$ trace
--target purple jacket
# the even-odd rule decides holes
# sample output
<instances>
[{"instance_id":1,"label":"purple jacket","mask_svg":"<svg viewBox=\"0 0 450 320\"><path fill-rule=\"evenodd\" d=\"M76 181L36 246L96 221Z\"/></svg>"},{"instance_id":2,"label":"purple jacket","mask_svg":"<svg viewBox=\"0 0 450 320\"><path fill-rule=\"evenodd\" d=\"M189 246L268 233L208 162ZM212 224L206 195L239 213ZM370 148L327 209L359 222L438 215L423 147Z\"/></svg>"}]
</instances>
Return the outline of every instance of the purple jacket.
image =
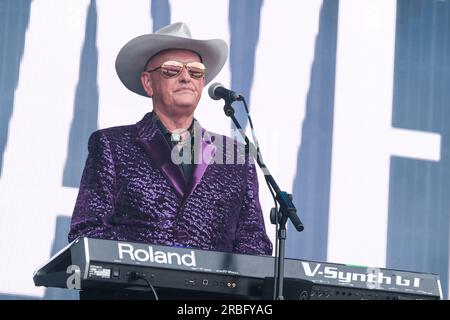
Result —
<instances>
[{"instance_id":1,"label":"purple jacket","mask_svg":"<svg viewBox=\"0 0 450 320\"><path fill-rule=\"evenodd\" d=\"M68 238L72 241L79 236L156 244L249 254L272 254L272 245L265 232L264 222L258 196L258 183L255 165L247 160L244 164L220 164L204 160L194 167L190 184L185 182L181 168L171 161L171 149L158 127L154 124L150 113L134 125L115 127L96 131L90 137L88 147L89 153L83 173ZM211 140L211 135L201 128L202 136L200 146L202 153L214 155L222 149L224 154L231 152L225 148L217 148ZM229 138L219 135L214 136L223 139L225 145Z\"/></svg>"}]
</instances>

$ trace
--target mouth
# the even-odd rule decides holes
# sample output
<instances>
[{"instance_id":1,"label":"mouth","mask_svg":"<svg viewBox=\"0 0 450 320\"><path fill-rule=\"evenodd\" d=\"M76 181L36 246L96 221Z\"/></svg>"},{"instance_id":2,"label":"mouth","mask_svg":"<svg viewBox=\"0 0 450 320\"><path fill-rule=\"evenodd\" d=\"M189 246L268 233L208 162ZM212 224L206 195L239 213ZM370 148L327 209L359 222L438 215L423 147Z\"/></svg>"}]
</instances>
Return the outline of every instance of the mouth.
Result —
<instances>
[{"instance_id":1,"label":"mouth","mask_svg":"<svg viewBox=\"0 0 450 320\"><path fill-rule=\"evenodd\" d=\"M180 88L174 91L177 92L187 92L194 93L194 90L189 88Z\"/></svg>"}]
</instances>

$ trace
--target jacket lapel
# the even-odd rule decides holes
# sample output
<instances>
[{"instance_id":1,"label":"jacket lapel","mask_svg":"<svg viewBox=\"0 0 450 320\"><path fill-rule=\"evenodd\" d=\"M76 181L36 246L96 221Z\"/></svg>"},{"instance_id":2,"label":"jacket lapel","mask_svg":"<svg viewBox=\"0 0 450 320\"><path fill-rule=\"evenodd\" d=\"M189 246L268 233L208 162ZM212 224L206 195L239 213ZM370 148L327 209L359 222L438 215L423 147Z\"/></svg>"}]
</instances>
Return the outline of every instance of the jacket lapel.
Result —
<instances>
[{"instance_id":1,"label":"jacket lapel","mask_svg":"<svg viewBox=\"0 0 450 320\"><path fill-rule=\"evenodd\" d=\"M181 169L178 165L174 164L171 158L171 148L160 131L154 123L150 112L144 116L144 118L136 124L138 132L138 142L143 148L153 163L163 174L166 178L168 182L172 185L179 196L182 197L185 195L186 183Z\"/></svg>"},{"instance_id":2,"label":"jacket lapel","mask_svg":"<svg viewBox=\"0 0 450 320\"><path fill-rule=\"evenodd\" d=\"M195 165L193 170L191 179L185 197L189 197L194 191L200 182L206 170L211 163L214 159L216 154L216 147L211 140L211 137L207 131L201 127L197 121L194 123L195 127L195 132L201 132L201 135L197 134L195 138L194 147L195 147L194 158L194 163Z\"/></svg>"}]
</instances>

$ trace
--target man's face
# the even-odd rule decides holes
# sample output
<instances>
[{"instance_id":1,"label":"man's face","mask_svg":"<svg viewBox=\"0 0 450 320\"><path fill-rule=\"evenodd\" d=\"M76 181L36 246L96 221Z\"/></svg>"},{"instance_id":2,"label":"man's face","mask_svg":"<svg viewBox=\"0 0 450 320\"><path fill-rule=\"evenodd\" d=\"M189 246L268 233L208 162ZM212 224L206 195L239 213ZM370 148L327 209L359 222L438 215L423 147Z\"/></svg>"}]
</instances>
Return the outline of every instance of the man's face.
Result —
<instances>
[{"instance_id":1,"label":"man's face","mask_svg":"<svg viewBox=\"0 0 450 320\"><path fill-rule=\"evenodd\" d=\"M165 77L157 70L150 73L146 73L149 81L149 90L145 90L153 99L153 105L155 109L170 115L180 114L192 114L200 100L205 81L205 78L197 79L190 76L186 68L183 69L180 75L170 78ZM183 63L196 62L200 62L200 57L192 51L175 49L165 51L160 53L151 59L147 66L146 70L151 70L161 66L165 61L177 61Z\"/></svg>"}]
</instances>

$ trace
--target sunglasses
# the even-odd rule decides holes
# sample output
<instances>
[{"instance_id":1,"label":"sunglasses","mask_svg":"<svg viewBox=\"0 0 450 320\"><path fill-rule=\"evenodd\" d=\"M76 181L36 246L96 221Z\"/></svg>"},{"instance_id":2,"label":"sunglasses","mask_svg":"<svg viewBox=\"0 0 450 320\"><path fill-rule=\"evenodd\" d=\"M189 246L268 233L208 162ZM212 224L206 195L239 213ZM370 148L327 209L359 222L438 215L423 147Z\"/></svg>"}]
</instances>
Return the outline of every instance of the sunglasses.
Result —
<instances>
[{"instance_id":1,"label":"sunglasses","mask_svg":"<svg viewBox=\"0 0 450 320\"><path fill-rule=\"evenodd\" d=\"M190 76L195 79L201 79L205 77L206 73L206 69L205 65L199 62L190 62L185 64L177 61L166 61L160 66L154 69L150 70L146 70L146 72L151 72L159 70L161 75L166 78L171 78L176 77L180 75L185 66Z\"/></svg>"}]
</instances>

